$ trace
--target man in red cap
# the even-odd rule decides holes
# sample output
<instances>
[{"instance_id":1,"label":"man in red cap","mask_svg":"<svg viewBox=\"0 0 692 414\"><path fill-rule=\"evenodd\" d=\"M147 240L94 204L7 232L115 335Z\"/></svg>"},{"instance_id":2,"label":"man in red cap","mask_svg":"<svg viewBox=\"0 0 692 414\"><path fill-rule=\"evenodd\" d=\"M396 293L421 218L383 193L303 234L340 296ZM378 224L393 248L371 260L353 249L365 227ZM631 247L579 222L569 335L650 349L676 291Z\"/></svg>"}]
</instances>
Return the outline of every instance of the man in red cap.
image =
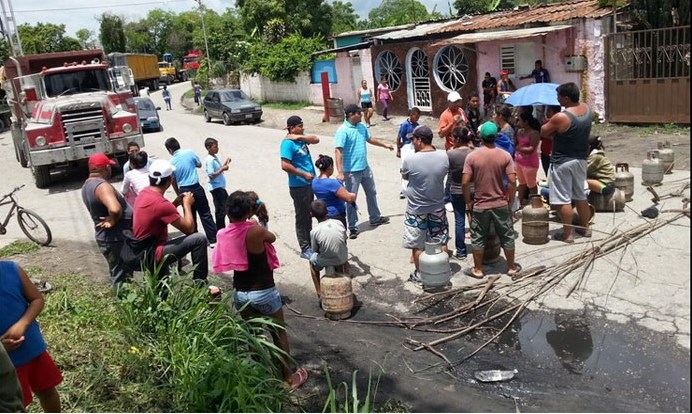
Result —
<instances>
[{"instance_id":1,"label":"man in red cap","mask_svg":"<svg viewBox=\"0 0 692 414\"><path fill-rule=\"evenodd\" d=\"M96 153L88 159L89 176L82 187L82 199L94 223L96 244L108 263L111 282L114 287L124 282L130 277L132 272L121 260L121 252L125 239L122 233L124 229L132 229L132 210L123 197L108 181L111 176L111 169L115 162L102 153Z\"/></svg>"},{"instance_id":2,"label":"man in red cap","mask_svg":"<svg viewBox=\"0 0 692 414\"><path fill-rule=\"evenodd\" d=\"M501 77L497 84L497 99L498 103L503 103L516 89L512 81L509 77L509 70L503 70L499 73Z\"/></svg>"}]
</instances>

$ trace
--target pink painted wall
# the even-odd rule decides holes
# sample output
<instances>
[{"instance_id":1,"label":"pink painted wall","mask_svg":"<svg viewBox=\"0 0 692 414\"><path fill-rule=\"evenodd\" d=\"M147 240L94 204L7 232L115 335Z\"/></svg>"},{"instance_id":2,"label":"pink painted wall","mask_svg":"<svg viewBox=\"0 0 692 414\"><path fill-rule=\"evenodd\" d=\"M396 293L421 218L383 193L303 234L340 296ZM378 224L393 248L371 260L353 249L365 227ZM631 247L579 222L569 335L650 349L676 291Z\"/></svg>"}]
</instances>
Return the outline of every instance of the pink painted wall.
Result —
<instances>
[{"instance_id":1,"label":"pink painted wall","mask_svg":"<svg viewBox=\"0 0 692 414\"><path fill-rule=\"evenodd\" d=\"M477 66L478 78L477 91L482 95L481 83L485 72L490 72L495 78L499 79L500 57L500 47L506 45L515 45L515 52L526 51L534 56L516 56L515 61L520 59L525 62L531 62L527 67L517 67L518 73L510 76L517 88L533 83L533 78L519 80L519 76L528 75L533 68L533 62L538 59L543 60L543 66L550 72L551 82L556 83L575 82L582 91L582 101L588 102L593 111L597 112L602 120L605 114L604 79L605 75L604 58L604 46L601 20L589 20L576 22L574 28L549 33L544 36L523 39L485 42L476 44L478 55ZM587 70L583 72L575 72L567 71L565 67L565 57L571 55L583 55L587 57Z\"/></svg>"}]
</instances>

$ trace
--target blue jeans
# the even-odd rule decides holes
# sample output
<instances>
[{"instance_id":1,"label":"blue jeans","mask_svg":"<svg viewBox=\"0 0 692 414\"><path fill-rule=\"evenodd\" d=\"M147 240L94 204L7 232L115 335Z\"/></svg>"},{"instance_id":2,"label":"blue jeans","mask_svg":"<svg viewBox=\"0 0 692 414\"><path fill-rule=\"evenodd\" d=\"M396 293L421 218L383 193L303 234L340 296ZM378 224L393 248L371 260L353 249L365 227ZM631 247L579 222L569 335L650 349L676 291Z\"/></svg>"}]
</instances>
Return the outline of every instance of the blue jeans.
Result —
<instances>
[{"instance_id":1,"label":"blue jeans","mask_svg":"<svg viewBox=\"0 0 692 414\"><path fill-rule=\"evenodd\" d=\"M466 255L467 251L465 241L465 231L466 209L464 196L461 194L451 194L451 202L454 208L455 230L454 242L455 240L456 253L462 255Z\"/></svg>"},{"instance_id":2,"label":"blue jeans","mask_svg":"<svg viewBox=\"0 0 692 414\"><path fill-rule=\"evenodd\" d=\"M376 195L377 195L373 174L369 166L364 170L356 172L344 173L345 179L345 187L348 192L357 193L361 184L366 195L366 200L370 223L375 223L379 221L382 216L378 207ZM357 224L358 222L357 211L351 203L347 203L347 213L348 229L354 232L358 230Z\"/></svg>"}]
</instances>

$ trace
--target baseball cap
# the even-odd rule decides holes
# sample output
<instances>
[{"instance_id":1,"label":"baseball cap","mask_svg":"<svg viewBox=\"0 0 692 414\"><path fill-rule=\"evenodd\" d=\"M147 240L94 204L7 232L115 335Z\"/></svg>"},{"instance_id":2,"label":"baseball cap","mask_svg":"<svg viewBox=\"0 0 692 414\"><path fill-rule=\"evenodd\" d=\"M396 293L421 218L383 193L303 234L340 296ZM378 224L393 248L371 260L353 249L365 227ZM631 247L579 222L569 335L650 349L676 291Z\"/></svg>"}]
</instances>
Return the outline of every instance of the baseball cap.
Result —
<instances>
[{"instance_id":1,"label":"baseball cap","mask_svg":"<svg viewBox=\"0 0 692 414\"><path fill-rule=\"evenodd\" d=\"M432 131L428 126L422 125L417 127L416 127L413 132L413 136L416 137L429 140L432 140L433 136L433 132Z\"/></svg>"},{"instance_id":2,"label":"baseball cap","mask_svg":"<svg viewBox=\"0 0 692 414\"><path fill-rule=\"evenodd\" d=\"M290 128L299 125L303 123L302 119L298 116L297 115L293 115L288 118L286 124L288 128Z\"/></svg>"},{"instance_id":3,"label":"baseball cap","mask_svg":"<svg viewBox=\"0 0 692 414\"><path fill-rule=\"evenodd\" d=\"M355 113L362 112L362 108L355 104L350 104L346 106L344 110L346 116L350 115Z\"/></svg>"},{"instance_id":4,"label":"baseball cap","mask_svg":"<svg viewBox=\"0 0 692 414\"><path fill-rule=\"evenodd\" d=\"M492 141L497 136L498 132L497 126L494 122L488 121L480 126L479 130L481 137L484 141Z\"/></svg>"},{"instance_id":5,"label":"baseball cap","mask_svg":"<svg viewBox=\"0 0 692 414\"><path fill-rule=\"evenodd\" d=\"M461 100L462 100L462 98L458 92L454 91L449 93L447 98L448 102L455 102Z\"/></svg>"},{"instance_id":6,"label":"baseball cap","mask_svg":"<svg viewBox=\"0 0 692 414\"><path fill-rule=\"evenodd\" d=\"M88 160L88 164L90 168L102 168L108 165L114 166L117 163L111 159L103 153L96 153L91 155Z\"/></svg>"},{"instance_id":7,"label":"baseball cap","mask_svg":"<svg viewBox=\"0 0 692 414\"><path fill-rule=\"evenodd\" d=\"M509 75L509 71L507 70L501 70L500 73L500 75Z\"/></svg>"},{"instance_id":8,"label":"baseball cap","mask_svg":"<svg viewBox=\"0 0 692 414\"><path fill-rule=\"evenodd\" d=\"M167 160L159 159L155 159L149 167L149 177L154 178L166 178L171 176L176 167Z\"/></svg>"}]
</instances>

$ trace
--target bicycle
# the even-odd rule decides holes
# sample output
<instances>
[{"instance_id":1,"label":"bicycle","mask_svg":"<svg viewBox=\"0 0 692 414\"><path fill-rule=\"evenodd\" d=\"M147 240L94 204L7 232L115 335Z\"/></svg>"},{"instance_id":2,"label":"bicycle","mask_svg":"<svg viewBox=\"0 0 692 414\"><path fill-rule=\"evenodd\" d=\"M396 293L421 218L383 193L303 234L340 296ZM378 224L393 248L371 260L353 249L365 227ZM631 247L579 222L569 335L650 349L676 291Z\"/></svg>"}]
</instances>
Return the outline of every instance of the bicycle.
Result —
<instances>
[{"instance_id":1,"label":"bicycle","mask_svg":"<svg viewBox=\"0 0 692 414\"><path fill-rule=\"evenodd\" d=\"M14 214L16 209L18 223L22 231L29 239L38 244L45 246L49 245L52 240L52 234L50 229L46 222L36 213L19 205L14 194L26 185L21 185L9 193L3 196L0 200L0 207L7 205L12 205L0 226L0 235L6 234L7 230L7 226L11 218Z\"/></svg>"}]
</instances>

